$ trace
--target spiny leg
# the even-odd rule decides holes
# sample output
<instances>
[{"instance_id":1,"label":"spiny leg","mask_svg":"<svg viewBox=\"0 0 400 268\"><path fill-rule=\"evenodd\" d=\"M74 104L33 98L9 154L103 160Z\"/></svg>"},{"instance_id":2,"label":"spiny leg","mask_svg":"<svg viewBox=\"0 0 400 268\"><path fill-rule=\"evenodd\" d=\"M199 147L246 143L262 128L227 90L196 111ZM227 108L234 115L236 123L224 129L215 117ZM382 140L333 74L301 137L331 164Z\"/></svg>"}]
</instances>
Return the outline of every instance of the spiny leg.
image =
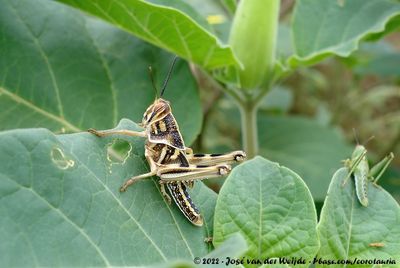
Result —
<instances>
[{"instance_id":1,"label":"spiny leg","mask_svg":"<svg viewBox=\"0 0 400 268\"><path fill-rule=\"evenodd\" d=\"M231 167L228 165L216 165L218 166L202 167L203 168L195 167L165 167L158 170L157 174L160 178L160 184L165 183L176 181L184 181L199 180L207 178L220 177L226 175L231 171Z\"/></svg>"},{"instance_id":2,"label":"spiny leg","mask_svg":"<svg viewBox=\"0 0 400 268\"><path fill-rule=\"evenodd\" d=\"M349 169L348 174L344 180L342 184L342 187L344 187L354 171L365 156L367 152L366 149L356 160L355 162L350 164L350 171ZM345 160L348 161L352 162L352 160Z\"/></svg>"},{"instance_id":3,"label":"spiny leg","mask_svg":"<svg viewBox=\"0 0 400 268\"><path fill-rule=\"evenodd\" d=\"M141 175L135 176L131 178L126 181L125 182L120 188L120 192L125 192L128 187L134 183L142 179L156 175L156 170L154 170L152 171Z\"/></svg>"},{"instance_id":4,"label":"spiny leg","mask_svg":"<svg viewBox=\"0 0 400 268\"><path fill-rule=\"evenodd\" d=\"M161 183L160 184L160 190L163 197L168 204L171 205L171 198L167 192L166 192L165 188L165 184Z\"/></svg>"},{"instance_id":5,"label":"spiny leg","mask_svg":"<svg viewBox=\"0 0 400 268\"><path fill-rule=\"evenodd\" d=\"M245 152L241 151L234 151L229 153L223 154L198 154L188 153L188 149L192 150L189 148L186 149L186 157L190 164L199 165L204 165L208 166L220 164L227 164L239 162L245 160L246 156Z\"/></svg>"},{"instance_id":6,"label":"spiny leg","mask_svg":"<svg viewBox=\"0 0 400 268\"><path fill-rule=\"evenodd\" d=\"M129 136L142 137L146 137L146 132L144 131L140 132L128 130L107 130L99 131L91 128L87 130L88 132L93 134L99 137L103 137L116 134Z\"/></svg>"},{"instance_id":7,"label":"spiny leg","mask_svg":"<svg viewBox=\"0 0 400 268\"><path fill-rule=\"evenodd\" d=\"M394 154L392 152L388 155L378 163L371 168L369 175L373 178L375 175L375 174L379 172L379 173L373 181L374 184L377 184L377 182L383 174L393 159L394 158Z\"/></svg>"}]
</instances>

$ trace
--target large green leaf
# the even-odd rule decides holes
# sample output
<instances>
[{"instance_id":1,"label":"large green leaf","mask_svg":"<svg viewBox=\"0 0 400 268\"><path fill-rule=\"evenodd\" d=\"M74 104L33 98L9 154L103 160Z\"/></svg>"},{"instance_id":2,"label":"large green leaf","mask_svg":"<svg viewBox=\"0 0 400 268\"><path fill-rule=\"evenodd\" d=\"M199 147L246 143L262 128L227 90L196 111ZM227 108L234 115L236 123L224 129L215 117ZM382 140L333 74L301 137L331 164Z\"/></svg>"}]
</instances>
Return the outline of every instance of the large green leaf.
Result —
<instances>
[{"instance_id":1,"label":"large green leaf","mask_svg":"<svg viewBox=\"0 0 400 268\"><path fill-rule=\"evenodd\" d=\"M206 219L205 224L202 228L194 226L186 220L175 205L170 206L162 199L157 179L149 179L138 182L122 194L117 191L125 179L131 176L148 172L148 167L143 157L144 144L141 138L118 137L129 142L130 149L125 157L119 161L112 161L110 145L117 137L100 138L88 133L67 134L57 136L44 129L9 130L0 134L0 234L1 238L0 249L1 262L3 266L125 266L150 264L175 259L185 259L192 261L194 257L207 255L209 248L203 239L211 235L212 216L217 195L201 183L197 183L192 192L192 197ZM131 121L122 120L118 128L131 129L139 129Z\"/></svg>"},{"instance_id":2,"label":"large green leaf","mask_svg":"<svg viewBox=\"0 0 400 268\"><path fill-rule=\"evenodd\" d=\"M315 120L302 117L288 116L273 116L264 112L259 112L258 117L260 155L277 162L288 167L297 173L303 178L310 190L314 198L319 201L323 201L325 197L329 184L331 178L334 173L341 165L341 160L346 158L351 154L352 148L347 145L343 137L339 131L333 127L321 125ZM241 148L240 126L240 115L231 102L222 99L219 106L211 113L207 122L202 136L205 147L208 151L217 153L232 150L236 150ZM273 99L274 90L270 92L271 98L267 95L266 100L270 100L264 108L272 108L277 106L282 102L282 98L276 98L273 104Z\"/></svg>"},{"instance_id":3,"label":"large green leaf","mask_svg":"<svg viewBox=\"0 0 400 268\"><path fill-rule=\"evenodd\" d=\"M259 136L261 148L261 154L272 160L287 166L299 174L304 179L313 195L316 200L323 200L326 194L331 177L336 169L341 165L341 160L345 159L351 152L351 147L347 145L341 134L335 129L328 126L324 126L313 120L301 117L272 117L260 116L259 123Z\"/></svg>"},{"instance_id":4,"label":"large green leaf","mask_svg":"<svg viewBox=\"0 0 400 268\"><path fill-rule=\"evenodd\" d=\"M373 33L385 32L385 27L392 19L399 26L399 20L395 17L400 14L400 3L395 1L387 0L371 0L367 1L361 0L326 1L314 0L297 0L293 15L292 26L292 33L295 53L290 60L291 65L295 65L301 62L314 63L329 55L333 54L346 57L356 50L360 41ZM391 23L391 28L395 27Z\"/></svg>"},{"instance_id":5,"label":"large green leaf","mask_svg":"<svg viewBox=\"0 0 400 268\"><path fill-rule=\"evenodd\" d=\"M236 8L236 0L217 0L219 1L211 0L182 0L193 7L203 18L209 25L205 28L209 30L215 35L224 43L228 43L229 35L231 27L232 20L232 16ZM167 2L171 3L174 1L169 1ZM198 19L195 21L199 21Z\"/></svg>"},{"instance_id":6,"label":"large green leaf","mask_svg":"<svg viewBox=\"0 0 400 268\"><path fill-rule=\"evenodd\" d=\"M356 257L359 260L386 260L391 259L398 262L394 265L385 264L384 267L399 267L400 259L400 208L397 202L384 189L369 182L368 185L368 195L369 203L368 207L363 207L358 201L355 191L354 181L351 178L343 188L342 184L348 173L347 168L341 168L334 175L321 213L321 217L318 228L321 243L321 247L317 257L323 260L354 260ZM372 265L364 265L358 264L353 267L371 267ZM338 265L334 267L349 267L345 265ZM322 267L329 266L320 264L316 267Z\"/></svg>"},{"instance_id":7,"label":"large green leaf","mask_svg":"<svg viewBox=\"0 0 400 268\"><path fill-rule=\"evenodd\" d=\"M287 258L294 257L310 260L314 257L318 250L319 244L316 231L317 217L312 197L306 185L297 174L286 168L260 157L256 157L236 167L232 172L221 189L217 202L214 219L214 242L217 246L234 233L239 232L246 238L250 249L245 256L250 260L262 260L266 258L283 257ZM308 263L298 267L307 267Z\"/></svg>"},{"instance_id":8,"label":"large green leaf","mask_svg":"<svg viewBox=\"0 0 400 268\"><path fill-rule=\"evenodd\" d=\"M175 260L167 263L163 263L158 265L154 265L146 266L148 268L185 268L183 267L191 268L195 268L201 265L201 267L208 267L212 268L225 267L227 266L226 261L227 257L233 259L237 259L241 257L247 250L247 246L246 241L240 233L236 233L225 241L217 248L204 257L197 257L190 261ZM244 266L237 265L234 267L242 267Z\"/></svg>"},{"instance_id":9,"label":"large green leaf","mask_svg":"<svg viewBox=\"0 0 400 268\"><path fill-rule=\"evenodd\" d=\"M58 3L42 0L35 1L23 0L0 0L0 129L31 127L45 127L57 132L83 130L92 127L102 129L114 127L121 118L127 117L139 123L147 106L154 100L155 94L147 74L149 64L155 69L157 85L161 86L173 56L168 54L137 39L125 32L100 21L85 16L81 13ZM200 103L196 85L187 65L181 60L177 64L167 90L165 98L171 101L174 113L180 125L187 145L192 142L200 130L202 117Z\"/></svg>"},{"instance_id":10,"label":"large green leaf","mask_svg":"<svg viewBox=\"0 0 400 268\"><path fill-rule=\"evenodd\" d=\"M230 65L237 64L231 49L220 44L217 38L203 28L187 15L174 8L162 6L138 0L101 0L89 1L59 0L59 1L78 8L88 13L103 19L153 44L176 54L186 59L209 69Z\"/></svg>"}]
</instances>

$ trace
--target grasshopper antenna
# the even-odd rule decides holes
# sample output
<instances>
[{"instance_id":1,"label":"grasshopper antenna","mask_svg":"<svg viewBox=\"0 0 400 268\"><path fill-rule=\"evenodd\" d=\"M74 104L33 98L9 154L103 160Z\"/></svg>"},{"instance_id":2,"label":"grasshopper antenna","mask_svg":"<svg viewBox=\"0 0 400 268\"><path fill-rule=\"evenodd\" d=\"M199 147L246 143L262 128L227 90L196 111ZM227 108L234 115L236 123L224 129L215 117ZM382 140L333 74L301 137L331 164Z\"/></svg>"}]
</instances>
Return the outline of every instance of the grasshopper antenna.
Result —
<instances>
[{"instance_id":1,"label":"grasshopper antenna","mask_svg":"<svg viewBox=\"0 0 400 268\"><path fill-rule=\"evenodd\" d=\"M371 140L375 138L375 136L372 136L370 137L366 140L364 145L368 144Z\"/></svg>"},{"instance_id":2,"label":"grasshopper antenna","mask_svg":"<svg viewBox=\"0 0 400 268\"><path fill-rule=\"evenodd\" d=\"M357 143L357 145L360 145L357 135L355 128L351 129L353 130L353 134L355 139Z\"/></svg>"},{"instance_id":3,"label":"grasshopper antenna","mask_svg":"<svg viewBox=\"0 0 400 268\"><path fill-rule=\"evenodd\" d=\"M153 70L151 66L148 67L148 72L150 79L152 83L153 88L155 92L156 100L158 97L158 92L155 82L154 78L154 74Z\"/></svg>"},{"instance_id":4,"label":"grasshopper antenna","mask_svg":"<svg viewBox=\"0 0 400 268\"><path fill-rule=\"evenodd\" d=\"M163 96L164 93L167 85L168 83L172 72L175 64L178 58L179 57L175 56L172 63L171 64L166 78L164 82L162 87L160 96Z\"/></svg>"}]
</instances>

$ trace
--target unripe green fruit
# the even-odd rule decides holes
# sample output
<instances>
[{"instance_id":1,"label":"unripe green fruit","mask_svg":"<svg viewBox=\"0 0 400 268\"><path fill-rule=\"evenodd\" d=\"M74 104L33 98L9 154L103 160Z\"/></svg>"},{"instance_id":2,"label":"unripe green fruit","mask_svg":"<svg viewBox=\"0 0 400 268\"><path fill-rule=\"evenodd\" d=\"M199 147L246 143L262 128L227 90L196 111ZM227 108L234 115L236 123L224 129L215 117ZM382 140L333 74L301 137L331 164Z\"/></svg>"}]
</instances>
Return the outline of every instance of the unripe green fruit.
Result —
<instances>
[{"instance_id":1,"label":"unripe green fruit","mask_svg":"<svg viewBox=\"0 0 400 268\"><path fill-rule=\"evenodd\" d=\"M280 0L241 0L236 11L230 35L229 42L235 54L243 65L243 69L239 70L240 83L242 88L251 89L259 87L266 81L273 70L275 63L275 54Z\"/></svg>"}]
</instances>

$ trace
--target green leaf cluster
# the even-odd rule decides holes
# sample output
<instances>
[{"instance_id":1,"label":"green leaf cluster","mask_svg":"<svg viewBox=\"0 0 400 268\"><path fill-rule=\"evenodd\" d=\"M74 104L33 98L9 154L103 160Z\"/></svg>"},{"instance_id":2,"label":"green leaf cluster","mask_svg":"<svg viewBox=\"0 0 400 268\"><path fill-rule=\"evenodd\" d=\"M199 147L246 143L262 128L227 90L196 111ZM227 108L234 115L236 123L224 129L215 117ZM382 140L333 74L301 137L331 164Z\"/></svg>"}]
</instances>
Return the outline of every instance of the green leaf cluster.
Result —
<instances>
[{"instance_id":1,"label":"green leaf cluster","mask_svg":"<svg viewBox=\"0 0 400 268\"><path fill-rule=\"evenodd\" d=\"M377 39L399 27L400 4L389 0L350 0L334 1L300 0L296 2L290 27L281 26L278 31L277 48L268 88L252 92L233 87L243 66L232 47L224 43L236 9L236 1L184 1L99 0L91 1L63 0L0 0L0 131L0 264L7 267L30 266L113 266L195 267L194 257L218 259L222 268L227 257L243 261L243 267L281 267L273 264L254 264L246 261L285 258L302 258L307 262L296 266L307 267L317 259L392 259L400 265L400 209L398 204L382 187L368 183L370 206L364 208L357 201L352 180L342 186L348 170L338 168L342 159L349 155L350 149L337 129L326 124L322 115L319 120L287 116L294 98L288 90L273 85L301 66L318 63L330 55L347 57L358 48L361 41ZM230 99L222 97L218 105L205 114L215 121L205 121L202 136L196 141L211 152L241 148L239 126L251 126L250 144L256 136L258 153L279 164L258 156L236 167L226 180L218 195L201 182L196 183L190 194L206 220L202 228L190 225L176 206L167 204L161 195L157 178L141 181L122 194L117 191L125 179L149 171L144 155L144 139L119 136L99 138L83 131L89 128L138 130L143 113L156 96L147 73L147 65L156 66L154 76L156 87L160 88L172 57L168 51L192 63L178 61L164 98L169 100L186 144L193 144L203 127L202 103L196 81L205 71L211 79L211 84L233 97L241 108L253 105L260 110L259 117L251 118L253 125L240 122L237 107ZM367 62L355 70L360 74L375 72L378 65L383 75L396 76L399 69L387 67L387 57L395 67L397 56L392 52ZM319 220L314 202L324 203ZM212 243L204 242L209 236L214 238ZM355 265L354 267L372 267L372 265ZM316 267L328 266L317 262ZM393 89L390 96L397 94Z\"/></svg>"}]
</instances>

